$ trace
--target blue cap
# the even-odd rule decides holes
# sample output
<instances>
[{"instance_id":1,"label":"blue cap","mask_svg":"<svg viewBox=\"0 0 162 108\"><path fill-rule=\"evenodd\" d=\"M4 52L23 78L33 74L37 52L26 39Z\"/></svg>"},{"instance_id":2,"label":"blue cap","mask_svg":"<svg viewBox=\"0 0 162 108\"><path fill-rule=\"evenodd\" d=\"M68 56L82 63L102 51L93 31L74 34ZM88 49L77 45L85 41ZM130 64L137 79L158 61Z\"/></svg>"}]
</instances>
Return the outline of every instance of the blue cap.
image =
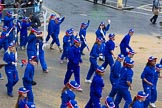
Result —
<instances>
[{"instance_id":1,"label":"blue cap","mask_svg":"<svg viewBox=\"0 0 162 108\"><path fill-rule=\"evenodd\" d=\"M162 69L162 65L160 64L156 64L155 68L156 67L158 69Z\"/></svg>"},{"instance_id":2,"label":"blue cap","mask_svg":"<svg viewBox=\"0 0 162 108\"><path fill-rule=\"evenodd\" d=\"M7 26L3 26L3 30L7 30L9 28Z\"/></svg>"},{"instance_id":3,"label":"blue cap","mask_svg":"<svg viewBox=\"0 0 162 108\"><path fill-rule=\"evenodd\" d=\"M100 42L104 40L100 37L99 37L95 39Z\"/></svg>"},{"instance_id":4,"label":"blue cap","mask_svg":"<svg viewBox=\"0 0 162 108\"><path fill-rule=\"evenodd\" d=\"M37 57L35 56L31 56L29 60L30 61L37 61Z\"/></svg>"},{"instance_id":5,"label":"blue cap","mask_svg":"<svg viewBox=\"0 0 162 108\"><path fill-rule=\"evenodd\" d=\"M120 59L124 59L125 58L123 54L118 54L118 58Z\"/></svg>"},{"instance_id":6,"label":"blue cap","mask_svg":"<svg viewBox=\"0 0 162 108\"><path fill-rule=\"evenodd\" d=\"M12 42L11 42L8 47L14 47L14 43Z\"/></svg>"},{"instance_id":7,"label":"blue cap","mask_svg":"<svg viewBox=\"0 0 162 108\"><path fill-rule=\"evenodd\" d=\"M22 20L23 22L24 20L24 22L28 20L27 16L26 18L25 16Z\"/></svg>"},{"instance_id":8,"label":"blue cap","mask_svg":"<svg viewBox=\"0 0 162 108\"><path fill-rule=\"evenodd\" d=\"M18 93L20 94L22 93L26 93L30 90L25 89L27 88L21 87L18 89Z\"/></svg>"},{"instance_id":9,"label":"blue cap","mask_svg":"<svg viewBox=\"0 0 162 108\"><path fill-rule=\"evenodd\" d=\"M96 70L96 72L100 73L104 73L105 71L104 67L103 66L99 66Z\"/></svg>"},{"instance_id":10,"label":"blue cap","mask_svg":"<svg viewBox=\"0 0 162 108\"><path fill-rule=\"evenodd\" d=\"M134 61L130 59L126 59L125 62L127 65L133 65L134 63Z\"/></svg>"},{"instance_id":11,"label":"blue cap","mask_svg":"<svg viewBox=\"0 0 162 108\"><path fill-rule=\"evenodd\" d=\"M114 33L110 33L109 36L109 38L112 38L116 35Z\"/></svg>"},{"instance_id":12,"label":"blue cap","mask_svg":"<svg viewBox=\"0 0 162 108\"><path fill-rule=\"evenodd\" d=\"M70 30L66 30L66 35L72 35L72 31Z\"/></svg>"},{"instance_id":13,"label":"blue cap","mask_svg":"<svg viewBox=\"0 0 162 108\"><path fill-rule=\"evenodd\" d=\"M80 43L80 39L78 38L74 38L74 43Z\"/></svg>"},{"instance_id":14,"label":"blue cap","mask_svg":"<svg viewBox=\"0 0 162 108\"><path fill-rule=\"evenodd\" d=\"M138 92L137 96L140 97L147 97L149 95L147 94L143 91L138 91Z\"/></svg>"},{"instance_id":15,"label":"blue cap","mask_svg":"<svg viewBox=\"0 0 162 108\"><path fill-rule=\"evenodd\" d=\"M135 54L134 50L130 50L128 53L128 55L130 54L134 55L132 54Z\"/></svg>"},{"instance_id":16,"label":"blue cap","mask_svg":"<svg viewBox=\"0 0 162 108\"><path fill-rule=\"evenodd\" d=\"M73 28L72 28L69 29L73 34L74 30Z\"/></svg>"},{"instance_id":17,"label":"blue cap","mask_svg":"<svg viewBox=\"0 0 162 108\"><path fill-rule=\"evenodd\" d=\"M105 103L108 108L115 108L114 100L110 97L107 97Z\"/></svg>"},{"instance_id":18,"label":"blue cap","mask_svg":"<svg viewBox=\"0 0 162 108\"><path fill-rule=\"evenodd\" d=\"M128 31L133 33L134 31L135 30L131 29Z\"/></svg>"},{"instance_id":19,"label":"blue cap","mask_svg":"<svg viewBox=\"0 0 162 108\"><path fill-rule=\"evenodd\" d=\"M56 20L59 22L61 22L61 18L57 17Z\"/></svg>"},{"instance_id":20,"label":"blue cap","mask_svg":"<svg viewBox=\"0 0 162 108\"><path fill-rule=\"evenodd\" d=\"M28 104L27 104L29 108L36 108L35 104L32 102L28 102Z\"/></svg>"},{"instance_id":21,"label":"blue cap","mask_svg":"<svg viewBox=\"0 0 162 108\"><path fill-rule=\"evenodd\" d=\"M7 11L7 15L10 15L11 17L12 13L11 11Z\"/></svg>"},{"instance_id":22,"label":"blue cap","mask_svg":"<svg viewBox=\"0 0 162 108\"><path fill-rule=\"evenodd\" d=\"M156 60L158 58L153 57L155 56L150 56L148 59L148 61Z\"/></svg>"},{"instance_id":23,"label":"blue cap","mask_svg":"<svg viewBox=\"0 0 162 108\"><path fill-rule=\"evenodd\" d=\"M67 104L68 107L73 108L79 108L77 102L74 100L70 100Z\"/></svg>"},{"instance_id":24,"label":"blue cap","mask_svg":"<svg viewBox=\"0 0 162 108\"><path fill-rule=\"evenodd\" d=\"M103 22L101 22L100 25L105 25L105 23Z\"/></svg>"},{"instance_id":25,"label":"blue cap","mask_svg":"<svg viewBox=\"0 0 162 108\"><path fill-rule=\"evenodd\" d=\"M68 82L68 85L73 88L76 89L77 89L81 86L75 81L72 81Z\"/></svg>"}]
</instances>

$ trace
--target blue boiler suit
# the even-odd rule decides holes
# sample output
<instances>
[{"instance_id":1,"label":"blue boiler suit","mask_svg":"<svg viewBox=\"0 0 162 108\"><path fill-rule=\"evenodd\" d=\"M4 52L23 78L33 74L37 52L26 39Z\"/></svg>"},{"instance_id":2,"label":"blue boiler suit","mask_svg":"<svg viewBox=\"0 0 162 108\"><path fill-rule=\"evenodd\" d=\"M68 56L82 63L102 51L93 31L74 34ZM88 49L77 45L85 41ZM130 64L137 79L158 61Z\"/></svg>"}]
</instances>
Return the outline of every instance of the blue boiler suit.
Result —
<instances>
[{"instance_id":1,"label":"blue boiler suit","mask_svg":"<svg viewBox=\"0 0 162 108\"><path fill-rule=\"evenodd\" d=\"M86 25L86 27L82 28L80 28L79 34L81 42L81 54L86 46L86 44L84 40L85 38L86 40L86 31L89 26L89 22L90 23L89 21Z\"/></svg>"},{"instance_id":2,"label":"blue boiler suit","mask_svg":"<svg viewBox=\"0 0 162 108\"><path fill-rule=\"evenodd\" d=\"M50 38L50 35L51 37L54 30L55 21L54 20L50 20L48 26L48 34L46 38L46 41L47 43Z\"/></svg>"},{"instance_id":3,"label":"blue boiler suit","mask_svg":"<svg viewBox=\"0 0 162 108\"><path fill-rule=\"evenodd\" d=\"M61 98L62 102L60 108L67 108L67 103L71 100L75 100L75 96L74 92L70 89L65 90L61 95Z\"/></svg>"},{"instance_id":4,"label":"blue boiler suit","mask_svg":"<svg viewBox=\"0 0 162 108\"><path fill-rule=\"evenodd\" d=\"M27 102L28 104L27 98L23 98L19 100L18 103L18 108L29 108L27 106Z\"/></svg>"},{"instance_id":5,"label":"blue boiler suit","mask_svg":"<svg viewBox=\"0 0 162 108\"><path fill-rule=\"evenodd\" d=\"M30 91L28 92L27 93L28 101L30 102L34 102L34 98L32 88L32 82L34 78L34 65L33 65L29 63L27 65L24 73L24 77L22 78L23 82L23 86L28 90Z\"/></svg>"},{"instance_id":6,"label":"blue boiler suit","mask_svg":"<svg viewBox=\"0 0 162 108\"><path fill-rule=\"evenodd\" d=\"M27 29L31 24L32 23L28 23L24 21L23 23L22 21L20 32L20 47L23 47L21 46L25 47L26 46L28 33L27 32L28 30Z\"/></svg>"},{"instance_id":7,"label":"blue boiler suit","mask_svg":"<svg viewBox=\"0 0 162 108\"><path fill-rule=\"evenodd\" d=\"M91 64L90 63L90 67L88 73L86 77L87 80L90 80L91 78L91 77L98 67L97 61L97 57L98 58L101 51L100 46L101 45L99 45L96 43L95 43L92 48L90 53L90 57L89 60Z\"/></svg>"},{"instance_id":8,"label":"blue boiler suit","mask_svg":"<svg viewBox=\"0 0 162 108\"><path fill-rule=\"evenodd\" d=\"M118 81L120 77L121 72L120 74L120 72L122 67L121 64L122 63L118 61L118 60L116 60L114 65L113 65L111 70L110 73L110 80L112 87L111 92L110 90L109 97L115 98L113 97L116 95L117 91L117 87Z\"/></svg>"},{"instance_id":9,"label":"blue boiler suit","mask_svg":"<svg viewBox=\"0 0 162 108\"><path fill-rule=\"evenodd\" d=\"M30 33L27 39L28 44L27 47L27 55L29 60L31 57L32 56L36 56L36 40L37 42L36 36L32 33Z\"/></svg>"},{"instance_id":10,"label":"blue boiler suit","mask_svg":"<svg viewBox=\"0 0 162 108\"><path fill-rule=\"evenodd\" d=\"M136 100L132 106L132 108L144 108L144 104L143 103L145 102L141 102L138 100Z\"/></svg>"},{"instance_id":11,"label":"blue boiler suit","mask_svg":"<svg viewBox=\"0 0 162 108\"><path fill-rule=\"evenodd\" d=\"M41 66L43 71L46 71L47 69L47 64L45 60L45 53L43 49L43 40L41 39L37 39L37 41L39 44L39 57L38 57L40 61ZM38 49L37 48L37 50L38 50Z\"/></svg>"},{"instance_id":12,"label":"blue boiler suit","mask_svg":"<svg viewBox=\"0 0 162 108\"><path fill-rule=\"evenodd\" d=\"M68 57L70 45L71 43L70 36L66 35L63 37L63 52L61 56L61 60L63 60L65 57L67 60Z\"/></svg>"},{"instance_id":13,"label":"blue boiler suit","mask_svg":"<svg viewBox=\"0 0 162 108\"><path fill-rule=\"evenodd\" d=\"M6 36L6 35L8 32L7 31L3 31L1 34L0 39L0 49L3 48L4 48L5 52L8 48L8 40Z\"/></svg>"},{"instance_id":14,"label":"blue boiler suit","mask_svg":"<svg viewBox=\"0 0 162 108\"><path fill-rule=\"evenodd\" d=\"M67 71L65 75L64 84L65 86L68 81L69 83L70 76L71 78L72 73L74 73L74 77L76 82L80 85L80 68L79 64L82 63L81 55L80 51L80 47L76 47L74 44L69 50L69 58L68 56L69 61L67 65Z\"/></svg>"},{"instance_id":15,"label":"blue boiler suit","mask_svg":"<svg viewBox=\"0 0 162 108\"><path fill-rule=\"evenodd\" d=\"M60 22L59 21L57 25L56 22L53 27L54 28L52 32L53 32L52 35L53 40L52 40L51 44L53 45L55 42L59 48L60 44L59 37L58 38L60 31L60 26L63 21L64 21L65 17L63 17Z\"/></svg>"},{"instance_id":16,"label":"blue boiler suit","mask_svg":"<svg viewBox=\"0 0 162 108\"><path fill-rule=\"evenodd\" d=\"M108 106L104 105L100 108L108 108L106 107Z\"/></svg>"},{"instance_id":17,"label":"blue boiler suit","mask_svg":"<svg viewBox=\"0 0 162 108\"><path fill-rule=\"evenodd\" d=\"M148 106L151 101L151 92L152 94L154 87L155 89L154 81L155 71L155 67L147 66L144 68L144 70L141 75L142 83L144 91L146 94L149 94L144 103L144 108L148 108ZM148 81L152 83L154 85L152 86L143 81L144 78Z\"/></svg>"},{"instance_id":18,"label":"blue boiler suit","mask_svg":"<svg viewBox=\"0 0 162 108\"><path fill-rule=\"evenodd\" d=\"M127 47L129 50L133 50L132 49L129 45L129 44L131 37L128 33L122 40L120 44L120 48L121 54L122 54L126 57L128 55L127 51Z\"/></svg>"},{"instance_id":19,"label":"blue boiler suit","mask_svg":"<svg viewBox=\"0 0 162 108\"><path fill-rule=\"evenodd\" d=\"M132 83L133 71L131 68L126 67L122 67L121 71L121 75L119 79L119 82L117 86L118 91L117 94L115 101L115 105L116 107L114 108L119 108L119 104L120 104L122 98L124 98L125 102L124 108L130 108L128 107L129 105L132 101L131 95L129 89L129 87L127 83L128 80L131 84Z\"/></svg>"},{"instance_id":20,"label":"blue boiler suit","mask_svg":"<svg viewBox=\"0 0 162 108\"><path fill-rule=\"evenodd\" d=\"M105 69L109 63L110 67L111 70L113 63L114 65L114 60L112 55L111 52L111 51L115 49L115 42L114 44L113 40L110 40L106 42L106 44L104 52L105 60L103 64L102 65Z\"/></svg>"},{"instance_id":21,"label":"blue boiler suit","mask_svg":"<svg viewBox=\"0 0 162 108\"><path fill-rule=\"evenodd\" d=\"M19 80L18 76L18 72L15 65L12 64L12 62L15 62L15 54L12 52L8 53L10 52L5 52L3 59L7 64L5 67L6 77L7 75L8 83L6 85L7 89L7 93L8 95L12 95L13 87L18 81Z\"/></svg>"},{"instance_id":22,"label":"blue boiler suit","mask_svg":"<svg viewBox=\"0 0 162 108\"><path fill-rule=\"evenodd\" d=\"M10 31L10 29L14 26L13 21L15 18L9 17L10 16L5 16L4 19L4 26L7 26L9 31ZM13 30L12 30L8 37L8 42L11 43L14 39L13 34Z\"/></svg>"},{"instance_id":23,"label":"blue boiler suit","mask_svg":"<svg viewBox=\"0 0 162 108\"><path fill-rule=\"evenodd\" d=\"M104 86L104 84L102 76L100 76L100 75L96 73L94 77L93 78L90 88L90 98L88 102L85 107L86 108L101 108L100 101L101 96L102 98L102 90Z\"/></svg>"}]
</instances>

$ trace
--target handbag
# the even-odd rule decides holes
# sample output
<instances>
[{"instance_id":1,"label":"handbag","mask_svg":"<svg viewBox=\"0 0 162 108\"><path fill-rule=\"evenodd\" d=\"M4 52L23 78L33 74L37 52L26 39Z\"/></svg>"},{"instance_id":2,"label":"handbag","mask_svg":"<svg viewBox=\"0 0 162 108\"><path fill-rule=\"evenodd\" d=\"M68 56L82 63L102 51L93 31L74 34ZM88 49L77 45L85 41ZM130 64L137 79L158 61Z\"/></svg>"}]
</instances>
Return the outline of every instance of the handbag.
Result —
<instances>
[{"instance_id":1,"label":"handbag","mask_svg":"<svg viewBox=\"0 0 162 108\"><path fill-rule=\"evenodd\" d=\"M159 15L159 9L158 8L154 8L153 13L155 15Z\"/></svg>"}]
</instances>

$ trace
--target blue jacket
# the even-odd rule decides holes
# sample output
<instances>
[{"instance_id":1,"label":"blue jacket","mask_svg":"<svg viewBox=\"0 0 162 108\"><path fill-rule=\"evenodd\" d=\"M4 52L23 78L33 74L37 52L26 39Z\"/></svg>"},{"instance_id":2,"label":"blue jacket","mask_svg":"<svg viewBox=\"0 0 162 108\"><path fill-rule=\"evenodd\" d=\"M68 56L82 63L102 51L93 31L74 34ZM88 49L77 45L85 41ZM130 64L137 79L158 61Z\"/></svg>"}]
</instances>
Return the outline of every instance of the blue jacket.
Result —
<instances>
[{"instance_id":1,"label":"blue jacket","mask_svg":"<svg viewBox=\"0 0 162 108\"><path fill-rule=\"evenodd\" d=\"M100 53L101 53L100 45L99 45L96 43L95 43L92 48L90 53L90 57L97 59L98 58Z\"/></svg>"},{"instance_id":2,"label":"blue jacket","mask_svg":"<svg viewBox=\"0 0 162 108\"><path fill-rule=\"evenodd\" d=\"M0 43L2 43L6 41L7 41L7 39L6 35L8 32L7 31L3 31L1 34L0 39Z\"/></svg>"},{"instance_id":3,"label":"blue jacket","mask_svg":"<svg viewBox=\"0 0 162 108\"><path fill-rule=\"evenodd\" d=\"M65 50L70 48L71 40L70 41L70 36L65 35L63 38L63 49Z\"/></svg>"},{"instance_id":4,"label":"blue jacket","mask_svg":"<svg viewBox=\"0 0 162 108\"><path fill-rule=\"evenodd\" d=\"M58 24L55 23L53 27L54 29L53 30L55 31L53 31L55 35L58 35L60 32L60 26L63 21L64 21L65 17L64 16Z\"/></svg>"},{"instance_id":5,"label":"blue jacket","mask_svg":"<svg viewBox=\"0 0 162 108\"><path fill-rule=\"evenodd\" d=\"M22 99L21 98L18 102L18 108L28 108L27 105L28 102L26 98Z\"/></svg>"},{"instance_id":6,"label":"blue jacket","mask_svg":"<svg viewBox=\"0 0 162 108\"><path fill-rule=\"evenodd\" d=\"M28 33L27 32L28 30L27 29L31 24L32 23L22 22L21 24L20 35L26 35L26 37Z\"/></svg>"},{"instance_id":7,"label":"blue jacket","mask_svg":"<svg viewBox=\"0 0 162 108\"><path fill-rule=\"evenodd\" d=\"M128 80L131 84L132 83L133 71L131 68L126 67L122 67L121 72L121 77L120 75L118 86L124 88L129 88L129 87L127 83Z\"/></svg>"},{"instance_id":8,"label":"blue jacket","mask_svg":"<svg viewBox=\"0 0 162 108\"><path fill-rule=\"evenodd\" d=\"M37 39L36 41L36 35L32 34L29 34L28 38L27 39L28 45L27 46L27 50L37 51L36 50L36 43Z\"/></svg>"},{"instance_id":9,"label":"blue jacket","mask_svg":"<svg viewBox=\"0 0 162 108\"><path fill-rule=\"evenodd\" d=\"M153 85L154 83L154 79L155 71L155 67L146 66L143 71L141 75L142 82L143 84L143 86L150 86L150 85L143 81L144 78L148 81L152 83Z\"/></svg>"},{"instance_id":10,"label":"blue jacket","mask_svg":"<svg viewBox=\"0 0 162 108\"><path fill-rule=\"evenodd\" d=\"M112 55L111 51L114 50L115 46L115 44L113 40L110 40L106 42L105 50L104 51L104 55L107 56L112 56Z\"/></svg>"},{"instance_id":11,"label":"blue jacket","mask_svg":"<svg viewBox=\"0 0 162 108\"><path fill-rule=\"evenodd\" d=\"M133 105L132 108L144 108L143 102L141 102L138 100L136 100Z\"/></svg>"},{"instance_id":12,"label":"blue jacket","mask_svg":"<svg viewBox=\"0 0 162 108\"><path fill-rule=\"evenodd\" d=\"M96 32L96 37L99 38L100 37L104 39L106 38L104 36L106 36L106 32L109 30L110 26L110 24L109 24L104 28L106 29L103 29L104 37L103 35L100 31L102 29L98 28Z\"/></svg>"},{"instance_id":13,"label":"blue jacket","mask_svg":"<svg viewBox=\"0 0 162 108\"><path fill-rule=\"evenodd\" d=\"M101 98L102 96L102 90L104 86L104 84L102 76L101 76L96 73L94 77L93 78L90 88L90 97L92 97Z\"/></svg>"},{"instance_id":14,"label":"blue jacket","mask_svg":"<svg viewBox=\"0 0 162 108\"><path fill-rule=\"evenodd\" d=\"M104 105L100 108L108 108L106 107L108 106Z\"/></svg>"},{"instance_id":15,"label":"blue jacket","mask_svg":"<svg viewBox=\"0 0 162 108\"><path fill-rule=\"evenodd\" d=\"M80 47L76 47L74 44L69 50L69 58L68 56L69 62L70 62L76 65L80 65L78 64L82 62L81 56Z\"/></svg>"},{"instance_id":16,"label":"blue jacket","mask_svg":"<svg viewBox=\"0 0 162 108\"><path fill-rule=\"evenodd\" d=\"M110 80L112 85L116 85L117 84L120 77L121 71L122 65L121 67L121 62L120 62L117 60L116 60L111 70L110 75Z\"/></svg>"},{"instance_id":17,"label":"blue jacket","mask_svg":"<svg viewBox=\"0 0 162 108\"><path fill-rule=\"evenodd\" d=\"M72 90L68 89L64 91L61 95L62 105L61 103L61 108L66 108L67 105L66 104L71 100L75 100L75 95Z\"/></svg>"},{"instance_id":18,"label":"blue jacket","mask_svg":"<svg viewBox=\"0 0 162 108\"><path fill-rule=\"evenodd\" d=\"M83 41L83 38L87 37L86 36L86 31L89 26L89 22L88 22L86 27L84 28L80 28L79 37L80 35L80 40ZM82 38L82 36L83 36L83 37Z\"/></svg>"},{"instance_id":19,"label":"blue jacket","mask_svg":"<svg viewBox=\"0 0 162 108\"><path fill-rule=\"evenodd\" d=\"M34 66L32 64L28 63L25 70L23 80L23 82L27 83L28 85L32 85L32 82L34 78Z\"/></svg>"},{"instance_id":20,"label":"blue jacket","mask_svg":"<svg viewBox=\"0 0 162 108\"><path fill-rule=\"evenodd\" d=\"M53 33L54 29L55 21L54 20L50 20L48 26L48 34L51 35Z\"/></svg>"},{"instance_id":21,"label":"blue jacket","mask_svg":"<svg viewBox=\"0 0 162 108\"><path fill-rule=\"evenodd\" d=\"M12 64L12 62L15 62L15 54L13 52L7 53L9 52L5 52L3 59L7 64L6 66L5 64L5 69L16 69L15 65Z\"/></svg>"},{"instance_id":22,"label":"blue jacket","mask_svg":"<svg viewBox=\"0 0 162 108\"><path fill-rule=\"evenodd\" d=\"M7 26L9 30L10 29L12 28L14 24L13 25L13 20L16 19L8 16L5 16L4 19L4 26Z\"/></svg>"},{"instance_id":23,"label":"blue jacket","mask_svg":"<svg viewBox=\"0 0 162 108\"><path fill-rule=\"evenodd\" d=\"M128 33L122 40L120 44L120 47L124 48L128 48L129 50L133 50L132 49L129 45L129 44L131 37Z\"/></svg>"}]
</instances>

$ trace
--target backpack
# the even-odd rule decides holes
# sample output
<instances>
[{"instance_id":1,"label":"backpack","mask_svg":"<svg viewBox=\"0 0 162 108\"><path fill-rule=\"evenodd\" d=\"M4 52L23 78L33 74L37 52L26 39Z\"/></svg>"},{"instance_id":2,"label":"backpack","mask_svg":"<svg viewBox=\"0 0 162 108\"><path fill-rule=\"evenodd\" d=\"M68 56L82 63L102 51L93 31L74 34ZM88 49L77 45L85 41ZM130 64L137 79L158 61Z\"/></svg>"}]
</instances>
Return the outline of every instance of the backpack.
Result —
<instances>
[{"instance_id":1,"label":"backpack","mask_svg":"<svg viewBox=\"0 0 162 108\"><path fill-rule=\"evenodd\" d=\"M158 9L160 5L159 0L154 0L153 3L154 8Z\"/></svg>"}]
</instances>

